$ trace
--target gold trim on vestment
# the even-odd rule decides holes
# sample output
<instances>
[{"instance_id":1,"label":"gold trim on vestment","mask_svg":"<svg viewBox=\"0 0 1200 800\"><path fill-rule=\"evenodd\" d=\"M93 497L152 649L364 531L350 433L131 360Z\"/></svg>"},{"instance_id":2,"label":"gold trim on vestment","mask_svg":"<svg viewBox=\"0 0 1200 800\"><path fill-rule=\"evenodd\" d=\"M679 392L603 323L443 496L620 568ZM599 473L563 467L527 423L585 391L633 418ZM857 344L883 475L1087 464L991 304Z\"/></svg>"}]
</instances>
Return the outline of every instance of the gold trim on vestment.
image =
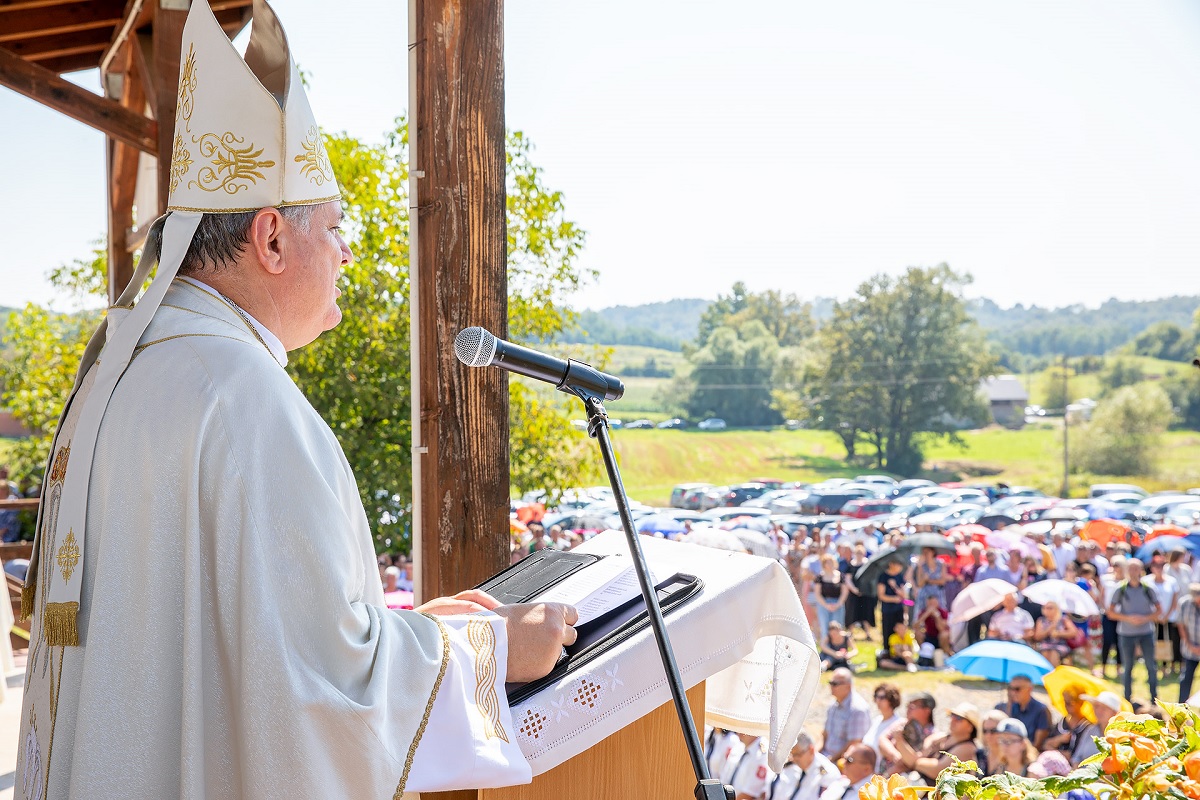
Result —
<instances>
[{"instance_id":1,"label":"gold trim on vestment","mask_svg":"<svg viewBox=\"0 0 1200 800\"><path fill-rule=\"evenodd\" d=\"M443 622L431 615L420 612L424 616L436 623L441 634L442 642L442 655L439 671L423 714L422 720L418 727L408 753L399 783L392 800L401 800L410 772L417 748L427 726L434 702L442 683L449 663L451 646L448 631Z\"/></svg>"},{"instance_id":2,"label":"gold trim on vestment","mask_svg":"<svg viewBox=\"0 0 1200 800\"><path fill-rule=\"evenodd\" d=\"M270 207L278 208L308 205L316 205L322 203L342 199L341 193L332 196L296 201L286 201L254 207L240 208L211 208L187 207L174 205L168 206L167 211L174 211L218 214L255 212Z\"/></svg>"},{"instance_id":3,"label":"gold trim on vestment","mask_svg":"<svg viewBox=\"0 0 1200 800\"><path fill-rule=\"evenodd\" d=\"M495 632L490 621L483 619L472 619L467 622L466 629L467 638L475 652L475 670L476 686L475 693L476 707L483 719L485 738L498 738L506 743L510 741L502 725L500 718L500 706L495 685L497 677L496 642Z\"/></svg>"},{"instance_id":4,"label":"gold trim on vestment","mask_svg":"<svg viewBox=\"0 0 1200 800\"><path fill-rule=\"evenodd\" d=\"M29 620L33 612L36 593L36 583L26 583L21 589L20 622Z\"/></svg>"},{"instance_id":5,"label":"gold trim on vestment","mask_svg":"<svg viewBox=\"0 0 1200 800\"><path fill-rule=\"evenodd\" d=\"M43 629L47 644L52 647L61 646L79 646L77 619L79 608L79 603L74 601L56 603L47 603L44 610Z\"/></svg>"}]
</instances>

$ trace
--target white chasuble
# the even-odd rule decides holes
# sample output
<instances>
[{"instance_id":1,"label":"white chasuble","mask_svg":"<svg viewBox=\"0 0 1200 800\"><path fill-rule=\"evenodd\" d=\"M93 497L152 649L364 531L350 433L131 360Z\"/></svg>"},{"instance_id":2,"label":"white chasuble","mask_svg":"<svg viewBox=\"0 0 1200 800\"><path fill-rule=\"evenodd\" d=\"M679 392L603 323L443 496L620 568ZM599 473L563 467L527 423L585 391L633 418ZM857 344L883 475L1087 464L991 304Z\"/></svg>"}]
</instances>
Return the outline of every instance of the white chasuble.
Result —
<instances>
[{"instance_id":1,"label":"white chasuble","mask_svg":"<svg viewBox=\"0 0 1200 800\"><path fill-rule=\"evenodd\" d=\"M492 614L440 618L386 610L368 524L352 473L334 436L236 308L201 287L175 281L115 391L101 425L91 469L86 535L81 552L70 530L55 529L65 471L89 466L71 462L70 441L91 372L60 426L44 490L32 624L15 789L20 798L147 798L333 798L389 800L410 792L525 783L532 771L519 750L504 692L508 644L503 620ZM65 580L83 562L77 646L50 646L45 639L45 599L53 582Z\"/></svg>"}]
</instances>

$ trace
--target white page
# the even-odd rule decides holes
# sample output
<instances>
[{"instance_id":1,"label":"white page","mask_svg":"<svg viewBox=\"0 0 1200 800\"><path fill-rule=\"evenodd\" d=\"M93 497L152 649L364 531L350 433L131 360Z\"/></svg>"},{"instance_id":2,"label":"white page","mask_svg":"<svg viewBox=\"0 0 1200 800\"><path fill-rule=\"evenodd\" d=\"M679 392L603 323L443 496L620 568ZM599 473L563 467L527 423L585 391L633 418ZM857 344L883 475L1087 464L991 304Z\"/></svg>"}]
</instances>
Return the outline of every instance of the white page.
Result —
<instances>
[{"instance_id":1,"label":"white page","mask_svg":"<svg viewBox=\"0 0 1200 800\"><path fill-rule=\"evenodd\" d=\"M611 555L578 571L534 599L540 602L561 602L575 606L579 614L578 624L583 624L607 612L640 595L640 588L632 562L628 556ZM651 581L655 581L651 572Z\"/></svg>"}]
</instances>

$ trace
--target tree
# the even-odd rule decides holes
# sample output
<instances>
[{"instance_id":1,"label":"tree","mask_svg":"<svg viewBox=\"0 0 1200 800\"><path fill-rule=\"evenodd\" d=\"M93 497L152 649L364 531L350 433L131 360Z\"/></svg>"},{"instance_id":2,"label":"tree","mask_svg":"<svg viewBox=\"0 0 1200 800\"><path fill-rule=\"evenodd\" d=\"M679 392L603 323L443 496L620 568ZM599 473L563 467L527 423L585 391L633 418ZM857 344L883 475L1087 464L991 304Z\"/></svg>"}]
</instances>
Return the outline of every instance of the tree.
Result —
<instances>
[{"instance_id":1,"label":"tree","mask_svg":"<svg viewBox=\"0 0 1200 800\"><path fill-rule=\"evenodd\" d=\"M760 293L748 292L744 283L738 282L733 285L730 296L722 296L705 310L701 317L697 340L698 346L705 346L716 327L740 328L744 323L756 320L762 323L780 346L787 347L800 344L812 334L813 326L811 304L800 301L795 294L785 295L775 289Z\"/></svg>"},{"instance_id":2,"label":"tree","mask_svg":"<svg viewBox=\"0 0 1200 800\"><path fill-rule=\"evenodd\" d=\"M1076 440L1075 455L1077 467L1092 473L1116 476L1146 475L1154 472L1161 436L1171 422L1173 415L1170 398L1158 384L1148 383L1120 388L1098 406L1091 421L1083 426Z\"/></svg>"},{"instance_id":3,"label":"tree","mask_svg":"<svg viewBox=\"0 0 1200 800\"><path fill-rule=\"evenodd\" d=\"M1070 402L1068 385L1071 374L1068 367L1064 366L1060 363L1047 369L1041 379L1045 407L1056 412L1063 411Z\"/></svg>"},{"instance_id":4,"label":"tree","mask_svg":"<svg viewBox=\"0 0 1200 800\"><path fill-rule=\"evenodd\" d=\"M832 319L821 327L814 338L812 356L803 370L798 397L792 397L791 408L804 408L815 426L838 433L852 454L860 440L873 448L875 467L901 474L914 474L922 463L922 442L929 437L944 436L956 441L956 430L987 416L979 392L980 381L994 369L995 359L987 352L981 331L968 315L960 290L970 279L943 265L927 269L911 268L897 278L880 274L861 284L853 298L834 304Z\"/></svg>"},{"instance_id":5,"label":"tree","mask_svg":"<svg viewBox=\"0 0 1200 800\"><path fill-rule=\"evenodd\" d=\"M1174 361L1190 361L1195 355L1196 341L1193 333L1172 322L1162 321L1151 325L1134 338L1132 345L1134 354Z\"/></svg>"},{"instance_id":6,"label":"tree","mask_svg":"<svg viewBox=\"0 0 1200 800\"><path fill-rule=\"evenodd\" d=\"M100 319L98 312L82 310L66 314L57 314L30 303L22 310L9 314L5 333L6 357L0 359L0 405L8 408L16 419L32 432L32 437L15 441L9 457L10 474L19 482L39 483L49 455L62 406L70 391L88 338ZM76 260L53 269L48 277L53 286L71 296L77 305L93 304L105 294L106 252L102 242L96 242L90 258Z\"/></svg>"},{"instance_id":7,"label":"tree","mask_svg":"<svg viewBox=\"0 0 1200 800\"><path fill-rule=\"evenodd\" d=\"M771 382L779 354L778 343L761 321L750 320L737 329L723 326L714 329L703 347L691 357L692 371L683 380L687 387L683 405L691 418L720 417L732 425L777 425L781 418L771 403Z\"/></svg>"},{"instance_id":8,"label":"tree","mask_svg":"<svg viewBox=\"0 0 1200 800\"><path fill-rule=\"evenodd\" d=\"M1131 359L1121 358L1111 359L1100 372L1099 377L1100 383L1105 393L1113 391L1122 387L1138 383L1145 379L1145 372L1137 362Z\"/></svg>"}]
</instances>

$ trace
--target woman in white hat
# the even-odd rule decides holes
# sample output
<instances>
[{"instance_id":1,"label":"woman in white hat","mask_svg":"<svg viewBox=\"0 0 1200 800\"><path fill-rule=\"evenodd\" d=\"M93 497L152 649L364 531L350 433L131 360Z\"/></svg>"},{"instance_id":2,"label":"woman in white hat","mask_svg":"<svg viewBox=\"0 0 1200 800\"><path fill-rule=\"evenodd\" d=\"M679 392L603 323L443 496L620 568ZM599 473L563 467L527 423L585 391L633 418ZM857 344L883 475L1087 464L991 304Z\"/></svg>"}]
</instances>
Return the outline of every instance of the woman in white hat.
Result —
<instances>
[{"instance_id":1,"label":"woman in white hat","mask_svg":"<svg viewBox=\"0 0 1200 800\"><path fill-rule=\"evenodd\" d=\"M952 756L962 761L975 760L977 753L977 739L981 726L981 718L977 707L970 703L963 702L949 709L950 725L948 733L940 737L931 737L919 753L902 737L897 737L894 743L901 756L901 762L904 768L914 770L931 785L935 782L939 773L953 763Z\"/></svg>"}]
</instances>

